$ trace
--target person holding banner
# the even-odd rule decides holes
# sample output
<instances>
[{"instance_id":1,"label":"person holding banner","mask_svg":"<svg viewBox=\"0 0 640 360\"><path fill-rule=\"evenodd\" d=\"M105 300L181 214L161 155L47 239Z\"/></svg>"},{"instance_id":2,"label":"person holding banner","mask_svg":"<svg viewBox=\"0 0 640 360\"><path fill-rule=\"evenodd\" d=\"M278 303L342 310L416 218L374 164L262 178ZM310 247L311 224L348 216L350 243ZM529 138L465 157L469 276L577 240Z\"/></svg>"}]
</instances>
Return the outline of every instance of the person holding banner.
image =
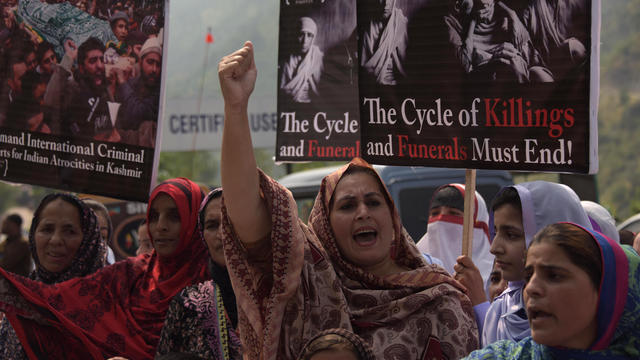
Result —
<instances>
[{"instance_id":1,"label":"person holding banner","mask_svg":"<svg viewBox=\"0 0 640 360\"><path fill-rule=\"evenodd\" d=\"M458 257L461 253L462 244L465 185L459 184L447 184L436 190L431 201L427 231L417 243L418 249L441 260L445 268L450 274L454 274L454 266ZM481 195L476 191L474 210L473 245L472 258L479 269L484 283L488 281L494 258L490 253L489 230L488 224L489 216L485 202Z\"/></svg>"},{"instance_id":2,"label":"person holding banner","mask_svg":"<svg viewBox=\"0 0 640 360\"><path fill-rule=\"evenodd\" d=\"M204 195L198 185L184 178L178 178L165 181L156 187L150 195L147 214L148 226L155 252L123 260L85 277L75 278L53 285L44 284L10 274L0 270L0 307L15 330L29 358L84 359L101 359L116 356L122 356L133 359L153 359L169 303L174 296L187 286L210 279L207 265L208 255L200 234L196 229L198 209Z\"/></svg>"},{"instance_id":3,"label":"person holding banner","mask_svg":"<svg viewBox=\"0 0 640 360\"><path fill-rule=\"evenodd\" d=\"M253 45L248 41L243 47L219 61L218 71L225 104L225 121L221 163L222 183L225 190L221 234L227 266L238 302L239 326L245 357L251 359L296 359L305 343L325 329L340 328L354 332L370 344L380 359L460 358L478 346L476 325L472 313L471 303L459 284L438 266L428 265L402 225L398 212L380 178L370 165L358 158L324 178L309 219L310 228L298 218L296 203L289 191L257 169L251 141L247 110L249 98L255 84L257 73L253 56Z\"/></svg>"},{"instance_id":4,"label":"person holding banner","mask_svg":"<svg viewBox=\"0 0 640 360\"><path fill-rule=\"evenodd\" d=\"M101 237L95 213L82 201L73 195L61 193L54 193L43 198L34 214L29 233L29 247L35 264L35 268L28 277L39 284L53 285L71 279L86 276L94 273L107 266L106 255L106 244ZM17 360L28 358L12 325L8 320L9 316L3 320L0 329L0 358Z\"/></svg>"},{"instance_id":5,"label":"person holding banner","mask_svg":"<svg viewBox=\"0 0 640 360\"><path fill-rule=\"evenodd\" d=\"M640 356L640 257L627 246L621 246L600 233L571 223L557 223L543 228L534 238L526 253L524 300L531 327L532 336L518 342L510 340L497 342L470 354L466 359L636 359Z\"/></svg>"},{"instance_id":6,"label":"person holding banner","mask_svg":"<svg viewBox=\"0 0 640 360\"><path fill-rule=\"evenodd\" d=\"M562 221L570 221L591 229L590 222L580 203L578 196L568 186L544 181L534 181L506 187L493 200L489 223L493 225L494 236L490 251L495 256L497 266L502 272L503 278L509 281L507 289L491 303L474 301L474 308L479 323L482 327L482 346L504 339L519 341L531 334L522 296L524 284L524 255L535 234L546 225ZM483 291L484 285L481 281L477 269L468 257L460 257L456 266L456 278L469 290L471 299L487 298Z\"/></svg>"},{"instance_id":7,"label":"person holding banner","mask_svg":"<svg viewBox=\"0 0 640 360\"><path fill-rule=\"evenodd\" d=\"M282 66L282 75L280 83L280 89L295 102L300 103L308 103L312 101L312 98L318 96L318 84L322 75L324 54L314 42L316 36L318 31L316 22L311 17L303 17L298 20L298 29L297 39L299 47L296 52L290 55Z\"/></svg>"}]
</instances>

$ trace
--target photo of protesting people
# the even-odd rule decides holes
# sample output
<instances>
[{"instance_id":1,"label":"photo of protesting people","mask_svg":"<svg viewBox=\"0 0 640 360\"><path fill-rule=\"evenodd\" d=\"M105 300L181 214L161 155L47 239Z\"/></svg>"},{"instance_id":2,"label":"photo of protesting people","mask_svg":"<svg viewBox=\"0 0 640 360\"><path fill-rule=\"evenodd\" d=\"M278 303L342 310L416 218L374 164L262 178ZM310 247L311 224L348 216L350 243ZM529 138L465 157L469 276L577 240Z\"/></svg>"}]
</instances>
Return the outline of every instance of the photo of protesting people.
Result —
<instances>
[{"instance_id":1,"label":"photo of protesting people","mask_svg":"<svg viewBox=\"0 0 640 360\"><path fill-rule=\"evenodd\" d=\"M12 0L2 2L2 15L0 52L2 60L2 86L0 90L0 126L18 130L148 147L155 147L160 97L160 80L163 52L162 1L102 1L90 0L68 1Z\"/></svg>"},{"instance_id":2,"label":"photo of protesting people","mask_svg":"<svg viewBox=\"0 0 640 360\"><path fill-rule=\"evenodd\" d=\"M609 12L632 13L640 24L640 0L624 8L595 0L303 0L212 2L208 0L179 0L171 6L185 32L201 27L197 41L170 34L168 0L0 0L0 359L199 360L619 360L640 359L640 213L640 183L622 173L636 155L622 165L603 156L611 145L616 122L599 124L617 114L598 114L598 101L621 108L626 136L636 137L632 124L640 113L640 93L630 89L618 102L598 94L606 90L589 81L599 61L599 19ZM221 142L209 151L160 151L161 138L172 136L159 130L168 86L187 98L195 93L199 103L219 96ZM255 147L251 102L260 97L261 80L267 82L276 112L278 139L267 149ZM573 123L558 130L550 119L572 109ZM188 59L204 54L202 73L189 77ZM170 56L179 70L178 82L163 75ZM207 73L215 74L215 94L205 94ZM549 110L546 125L523 119ZM529 100L553 107L517 110ZM278 157L281 147L303 155ZM547 99L560 88L568 93ZM612 142L622 148L632 139ZM39 180L52 189L35 186Z\"/></svg>"}]
</instances>

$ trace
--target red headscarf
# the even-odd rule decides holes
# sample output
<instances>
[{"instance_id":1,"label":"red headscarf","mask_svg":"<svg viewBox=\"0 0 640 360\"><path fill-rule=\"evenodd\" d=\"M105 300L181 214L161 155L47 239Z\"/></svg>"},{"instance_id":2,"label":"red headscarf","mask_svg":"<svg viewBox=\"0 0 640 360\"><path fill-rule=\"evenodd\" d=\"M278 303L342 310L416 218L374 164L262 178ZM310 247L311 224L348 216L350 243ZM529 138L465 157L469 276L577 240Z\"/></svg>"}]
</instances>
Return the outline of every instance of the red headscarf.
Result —
<instances>
[{"instance_id":1,"label":"red headscarf","mask_svg":"<svg viewBox=\"0 0 640 360\"><path fill-rule=\"evenodd\" d=\"M200 234L196 229L199 206L204 196L200 188L188 179L179 178L167 181L156 187L150 196L149 205L161 193L167 194L175 201L181 220L180 243L171 258L161 258L154 252L121 261L87 277L77 278L53 285L48 285L10 274L0 269L0 310L4 311L15 330L28 356L33 359L47 358L68 359L106 358L118 355L125 356L131 360L153 358L169 303L173 296L185 287L208 279L207 260L209 256Z\"/></svg>"}]
</instances>

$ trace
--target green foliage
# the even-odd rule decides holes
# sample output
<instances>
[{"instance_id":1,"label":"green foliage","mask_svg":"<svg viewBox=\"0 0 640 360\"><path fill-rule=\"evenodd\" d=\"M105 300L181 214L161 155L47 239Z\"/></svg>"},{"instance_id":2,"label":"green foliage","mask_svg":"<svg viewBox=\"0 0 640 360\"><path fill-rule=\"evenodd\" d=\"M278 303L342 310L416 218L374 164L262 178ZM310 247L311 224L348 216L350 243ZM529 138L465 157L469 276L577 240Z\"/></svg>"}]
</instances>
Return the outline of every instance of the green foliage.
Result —
<instances>
[{"instance_id":1,"label":"green foliage","mask_svg":"<svg viewBox=\"0 0 640 360\"><path fill-rule=\"evenodd\" d=\"M601 203L611 210L615 217L620 221L635 213L640 211L640 169L638 159L638 153L640 146L640 46L640 0L602 1L601 52L601 83L599 109L599 146L600 170L597 176Z\"/></svg>"}]
</instances>

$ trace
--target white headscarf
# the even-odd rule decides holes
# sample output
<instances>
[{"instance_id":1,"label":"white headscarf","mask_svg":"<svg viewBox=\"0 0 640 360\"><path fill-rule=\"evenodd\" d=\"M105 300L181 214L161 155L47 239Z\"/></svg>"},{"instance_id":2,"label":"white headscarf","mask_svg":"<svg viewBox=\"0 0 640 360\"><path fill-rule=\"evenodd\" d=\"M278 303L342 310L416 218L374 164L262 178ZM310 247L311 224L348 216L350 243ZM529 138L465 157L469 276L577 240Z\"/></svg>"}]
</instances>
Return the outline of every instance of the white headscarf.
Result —
<instances>
[{"instance_id":1,"label":"white headscarf","mask_svg":"<svg viewBox=\"0 0 640 360\"><path fill-rule=\"evenodd\" d=\"M593 229L603 234L618 243L620 243L619 233L616 227L615 219L613 217L606 208L599 204L591 201L581 201L582 206L590 219L593 226Z\"/></svg>"},{"instance_id":2,"label":"white headscarf","mask_svg":"<svg viewBox=\"0 0 640 360\"><path fill-rule=\"evenodd\" d=\"M418 242L417 246L420 251L440 259L443 263L446 270L453 275L457 257L462 254L463 218L458 216L448 216L439 216L429 220L427 231ZM474 263L480 271L483 281L487 281L491 272L494 256L489 252L490 248L488 223L489 217L486 204L480 193L476 192L474 218L473 242L472 247L472 259ZM465 191L465 187L461 184L449 184L439 188L434 194L446 187L455 187L464 197Z\"/></svg>"}]
</instances>

